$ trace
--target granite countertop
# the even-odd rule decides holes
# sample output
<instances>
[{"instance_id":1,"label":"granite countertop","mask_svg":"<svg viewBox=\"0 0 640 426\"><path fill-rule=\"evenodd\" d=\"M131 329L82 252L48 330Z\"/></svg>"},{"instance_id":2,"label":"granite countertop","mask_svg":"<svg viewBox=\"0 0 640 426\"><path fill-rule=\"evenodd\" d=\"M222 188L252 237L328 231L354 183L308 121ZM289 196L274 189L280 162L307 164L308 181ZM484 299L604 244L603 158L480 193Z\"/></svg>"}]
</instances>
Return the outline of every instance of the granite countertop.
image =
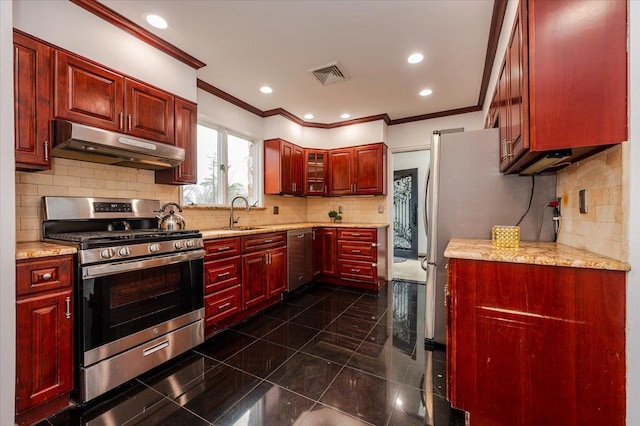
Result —
<instances>
[{"instance_id":1,"label":"granite countertop","mask_svg":"<svg viewBox=\"0 0 640 426\"><path fill-rule=\"evenodd\" d=\"M243 229L240 225L237 230L222 229L201 230L204 240L228 237L232 237L258 234L272 232L278 232L298 229L318 227L331 227L354 228L368 228L370 229L385 228L389 226L388 224L343 223L339 224L323 222L307 222L303 223L299 223L276 225L258 225L250 226L251 229Z\"/></svg>"},{"instance_id":2,"label":"granite countertop","mask_svg":"<svg viewBox=\"0 0 640 426\"><path fill-rule=\"evenodd\" d=\"M491 240L465 239L457 239L453 238L449 243L444 253L445 257L463 259L543 265L622 271L630 271L630 264L620 261L585 250L551 242L538 242L520 241L520 248L497 248L493 246Z\"/></svg>"},{"instance_id":3,"label":"granite countertop","mask_svg":"<svg viewBox=\"0 0 640 426\"><path fill-rule=\"evenodd\" d=\"M34 241L32 242L21 242L16 244L16 260L20 260L43 257L67 255L76 253L77 249L73 246L57 244L45 242Z\"/></svg>"}]
</instances>

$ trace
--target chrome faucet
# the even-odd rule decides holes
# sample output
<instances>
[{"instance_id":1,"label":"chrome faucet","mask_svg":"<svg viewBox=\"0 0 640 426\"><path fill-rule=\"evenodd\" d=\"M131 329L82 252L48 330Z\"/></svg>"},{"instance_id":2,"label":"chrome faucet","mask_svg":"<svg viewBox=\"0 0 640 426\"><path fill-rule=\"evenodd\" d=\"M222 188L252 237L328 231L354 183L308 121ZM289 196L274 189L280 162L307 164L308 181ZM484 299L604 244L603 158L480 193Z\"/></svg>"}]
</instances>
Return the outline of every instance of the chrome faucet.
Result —
<instances>
[{"instance_id":1,"label":"chrome faucet","mask_svg":"<svg viewBox=\"0 0 640 426\"><path fill-rule=\"evenodd\" d=\"M238 195L231 200L230 207L230 211L229 228L233 228L236 223L238 223L239 217L235 218L234 215L234 203L237 199L241 199L245 202L246 206L246 211L250 210L249 202L247 198L243 196Z\"/></svg>"}]
</instances>

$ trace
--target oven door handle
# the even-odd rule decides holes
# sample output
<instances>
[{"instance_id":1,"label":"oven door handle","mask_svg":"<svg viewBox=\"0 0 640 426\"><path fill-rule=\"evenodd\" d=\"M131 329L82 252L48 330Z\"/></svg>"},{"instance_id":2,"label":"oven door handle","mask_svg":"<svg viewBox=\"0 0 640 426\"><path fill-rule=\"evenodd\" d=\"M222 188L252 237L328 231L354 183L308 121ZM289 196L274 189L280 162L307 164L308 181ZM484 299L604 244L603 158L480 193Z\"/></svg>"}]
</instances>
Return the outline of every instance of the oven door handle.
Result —
<instances>
[{"instance_id":1,"label":"oven door handle","mask_svg":"<svg viewBox=\"0 0 640 426\"><path fill-rule=\"evenodd\" d=\"M88 279L95 278L114 274L168 265L196 260L204 258L205 250L195 250L193 251L154 257L136 260L88 266L82 268L82 279Z\"/></svg>"}]
</instances>

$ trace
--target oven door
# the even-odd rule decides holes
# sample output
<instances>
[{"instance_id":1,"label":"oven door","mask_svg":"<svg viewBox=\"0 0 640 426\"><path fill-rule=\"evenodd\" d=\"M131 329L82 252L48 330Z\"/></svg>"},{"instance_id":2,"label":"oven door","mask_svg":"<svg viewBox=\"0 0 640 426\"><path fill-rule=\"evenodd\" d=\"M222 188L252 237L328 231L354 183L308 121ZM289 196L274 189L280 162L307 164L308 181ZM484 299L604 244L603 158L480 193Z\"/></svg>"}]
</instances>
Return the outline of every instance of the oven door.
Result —
<instances>
[{"instance_id":1,"label":"oven door","mask_svg":"<svg viewBox=\"0 0 640 426\"><path fill-rule=\"evenodd\" d=\"M80 266L81 288L79 335L81 342L81 365L85 367L122 352L130 348L204 318L203 281L203 249L189 252L158 256L130 261L84 266Z\"/></svg>"}]
</instances>

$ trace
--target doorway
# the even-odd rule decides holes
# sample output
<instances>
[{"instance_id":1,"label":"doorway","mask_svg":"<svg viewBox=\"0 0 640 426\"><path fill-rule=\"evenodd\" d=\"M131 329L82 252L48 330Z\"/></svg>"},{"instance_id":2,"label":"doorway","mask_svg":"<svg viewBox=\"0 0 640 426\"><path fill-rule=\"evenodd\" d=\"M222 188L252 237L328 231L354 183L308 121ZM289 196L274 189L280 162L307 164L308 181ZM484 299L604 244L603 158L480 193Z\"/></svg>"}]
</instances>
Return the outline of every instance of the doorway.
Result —
<instances>
[{"instance_id":1,"label":"doorway","mask_svg":"<svg viewBox=\"0 0 640 426\"><path fill-rule=\"evenodd\" d=\"M417 183L418 171L417 167L412 169L400 170L394 170L393 193L393 205L394 209L393 226L394 257L416 259L418 255L418 185Z\"/></svg>"}]
</instances>

